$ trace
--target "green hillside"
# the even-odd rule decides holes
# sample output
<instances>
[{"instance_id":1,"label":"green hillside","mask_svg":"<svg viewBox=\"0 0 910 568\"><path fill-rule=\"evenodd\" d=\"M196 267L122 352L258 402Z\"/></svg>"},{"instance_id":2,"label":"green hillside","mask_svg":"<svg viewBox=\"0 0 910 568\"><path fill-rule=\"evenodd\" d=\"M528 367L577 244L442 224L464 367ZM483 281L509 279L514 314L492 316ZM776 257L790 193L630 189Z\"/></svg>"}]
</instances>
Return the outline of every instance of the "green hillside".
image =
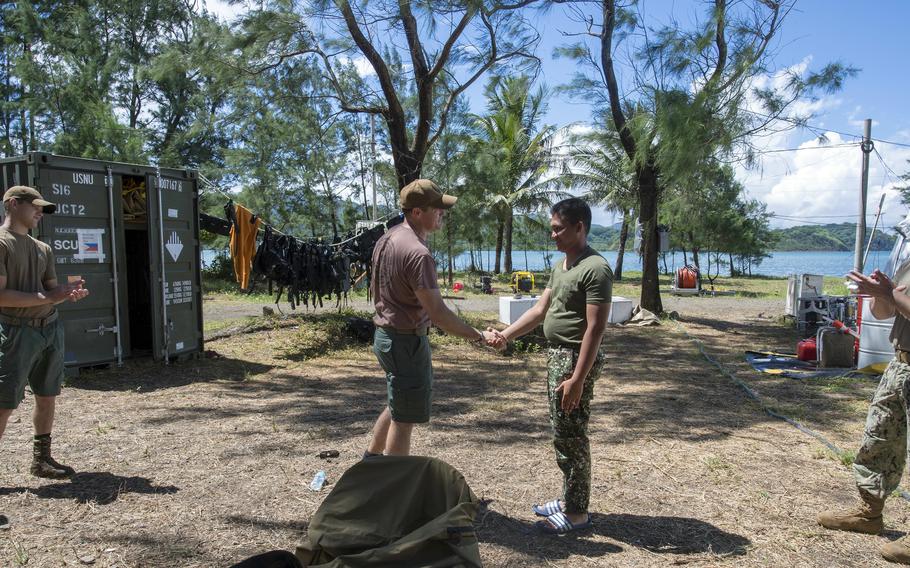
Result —
<instances>
[{"instance_id":1,"label":"green hillside","mask_svg":"<svg viewBox=\"0 0 910 568\"><path fill-rule=\"evenodd\" d=\"M591 224L591 233L589 239L592 245L596 245L599 250L618 250L619 246L619 240L620 232L619 228L609 227L595 224ZM627 247L631 247L634 236L634 232L630 229L629 240Z\"/></svg>"},{"instance_id":2,"label":"green hillside","mask_svg":"<svg viewBox=\"0 0 910 568\"><path fill-rule=\"evenodd\" d=\"M822 225L804 225L783 229L771 230L777 242L772 250L779 251L854 251L856 225L851 223ZM600 250L617 250L619 245L619 228L592 224L590 242ZM871 250L890 250L893 246L896 236L877 229ZM628 247L631 247L634 236L630 231ZM867 227L866 242L871 232L871 227Z\"/></svg>"},{"instance_id":3,"label":"green hillside","mask_svg":"<svg viewBox=\"0 0 910 568\"><path fill-rule=\"evenodd\" d=\"M778 229L771 231L778 240L773 250L784 251L854 251L856 229L856 225L852 223L842 223L840 224L812 225L804 225L783 229ZM872 250L890 250L897 236L877 230L872 246ZM867 227L865 242L867 242L871 231L871 227Z\"/></svg>"}]
</instances>

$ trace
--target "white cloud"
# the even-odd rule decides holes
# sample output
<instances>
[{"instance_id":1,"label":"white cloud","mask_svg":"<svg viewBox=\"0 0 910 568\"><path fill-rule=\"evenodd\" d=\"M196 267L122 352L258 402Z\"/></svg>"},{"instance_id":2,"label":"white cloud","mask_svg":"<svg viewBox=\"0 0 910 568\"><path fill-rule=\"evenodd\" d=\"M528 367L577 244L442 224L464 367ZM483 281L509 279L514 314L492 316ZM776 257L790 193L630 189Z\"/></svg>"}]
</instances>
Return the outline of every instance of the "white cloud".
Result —
<instances>
[{"instance_id":1,"label":"white cloud","mask_svg":"<svg viewBox=\"0 0 910 568\"><path fill-rule=\"evenodd\" d=\"M375 75L375 71L371 63L364 57L360 56L353 59L353 63L358 73L362 77L366 77L371 75Z\"/></svg>"},{"instance_id":2,"label":"white cloud","mask_svg":"<svg viewBox=\"0 0 910 568\"><path fill-rule=\"evenodd\" d=\"M858 138L862 131L864 111L861 106L843 110L843 100L830 96L812 100L799 100L792 105L789 116L812 115L811 125L823 128L838 113L844 126L836 129L856 132L856 138L829 131L824 133L825 143L820 140L817 132L788 128L783 124L775 131L773 124L769 133L751 141L761 154L757 167L748 170L741 166L737 167L737 177L744 185L749 195L766 203L769 210L780 217L772 219L772 226L783 227L811 223L857 222L859 211L862 155ZM867 200L867 224L872 225L880 196L886 194L883 210L884 226L891 227L906 215L906 207L901 205L899 195L893 189L897 181L894 174L906 172L910 149L881 144L876 148L884 161L893 171L886 169L876 153L871 154ZM806 72L812 57L808 57L797 65L769 76L755 78L754 87L782 87L789 72ZM761 114L757 101L750 101L750 107ZM906 135L910 139L910 133L894 133L895 138ZM798 148L795 152L779 150Z\"/></svg>"},{"instance_id":3,"label":"white cloud","mask_svg":"<svg viewBox=\"0 0 910 568\"><path fill-rule=\"evenodd\" d=\"M856 222L859 212L862 163L862 152L859 145L834 132L826 132L828 143L823 145L812 135L806 134L797 151L765 154L760 169L751 171L739 170L738 175L750 195L766 203L769 210L780 217L773 219L772 226L782 227L811 223L827 223ZM895 175L906 170L906 160L910 159L910 149L881 144L870 156L867 202L867 224L872 225L880 197L885 194L882 225L892 227L906 215L907 208L900 204L900 196L893 188L899 183Z\"/></svg>"},{"instance_id":4,"label":"white cloud","mask_svg":"<svg viewBox=\"0 0 910 568\"><path fill-rule=\"evenodd\" d=\"M243 3L233 5L224 0L203 0L202 5L208 12L214 15L219 19L226 22L234 20L238 16L248 11L250 8Z\"/></svg>"},{"instance_id":5,"label":"white cloud","mask_svg":"<svg viewBox=\"0 0 910 568\"><path fill-rule=\"evenodd\" d=\"M352 64L358 74L362 78L366 78L370 76L375 76L375 71L370 62L364 56L360 55L355 57L339 56L339 60L345 65Z\"/></svg>"}]
</instances>

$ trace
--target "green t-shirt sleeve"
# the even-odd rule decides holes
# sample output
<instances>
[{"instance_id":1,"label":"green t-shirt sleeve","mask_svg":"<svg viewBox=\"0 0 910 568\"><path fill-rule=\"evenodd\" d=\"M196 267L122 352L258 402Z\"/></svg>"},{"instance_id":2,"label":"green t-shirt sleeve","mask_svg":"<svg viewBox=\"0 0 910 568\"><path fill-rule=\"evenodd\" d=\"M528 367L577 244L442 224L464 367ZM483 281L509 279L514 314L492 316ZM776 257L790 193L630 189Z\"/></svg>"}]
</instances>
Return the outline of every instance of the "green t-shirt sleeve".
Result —
<instances>
[{"instance_id":1,"label":"green t-shirt sleeve","mask_svg":"<svg viewBox=\"0 0 910 568\"><path fill-rule=\"evenodd\" d=\"M612 291L613 275L611 270L607 264L604 263L591 268L584 277L582 283L586 296L585 304L599 304L610 303L612 300Z\"/></svg>"}]
</instances>

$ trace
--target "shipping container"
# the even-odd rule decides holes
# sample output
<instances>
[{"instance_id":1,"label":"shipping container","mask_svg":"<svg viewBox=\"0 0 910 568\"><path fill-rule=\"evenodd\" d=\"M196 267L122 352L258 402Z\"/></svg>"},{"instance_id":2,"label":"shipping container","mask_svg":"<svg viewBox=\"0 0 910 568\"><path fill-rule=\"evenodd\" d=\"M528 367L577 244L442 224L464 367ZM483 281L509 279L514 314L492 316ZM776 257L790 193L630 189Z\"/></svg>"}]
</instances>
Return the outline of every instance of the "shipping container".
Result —
<instances>
[{"instance_id":1,"label":"shipping container","mask_svg":"<svg viewBox=\"0 0 910 568\"><path fill-rule=\"evenodd\" d=\"M116 163L35 152L21 156L0 159L3 190L15 185L34 186L44 198L58 205L56 214L44 216L34 236L52 246L59 283L82 277L91 295L79 302L58 305L65 332L65 363L68 369L121 361L125 358L147 356L164 361L200 354L203 345L197 175L195 171Z\"/></svg>"}]
</instances>

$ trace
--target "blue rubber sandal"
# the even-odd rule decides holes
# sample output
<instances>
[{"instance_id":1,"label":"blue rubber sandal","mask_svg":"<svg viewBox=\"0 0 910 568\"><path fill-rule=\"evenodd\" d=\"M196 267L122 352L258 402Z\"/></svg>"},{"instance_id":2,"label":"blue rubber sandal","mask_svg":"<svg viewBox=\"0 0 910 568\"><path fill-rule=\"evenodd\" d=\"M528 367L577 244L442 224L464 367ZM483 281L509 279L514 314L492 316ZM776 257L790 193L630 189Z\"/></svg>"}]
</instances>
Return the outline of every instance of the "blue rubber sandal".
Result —
<instances>
[{"instance_id":1,"label":"blue rubber sandal","mask_svg":"<svg viewBox=\"0 0 910 568\"><path fill-rule=\"evenodd\" d=\"M593 524L589 514L586 522L576 524L572 524L564 512L557 512L547 517L546 521L536 521L536 527L546 534L561 535L576 531L592 528Z\"/></svg>"},{"instance_id":2,"label":"blue rubber sandal","mask_svg":"<svg viewBox=\"0 0 910 568\"><path fill-rule=\"evenodd\" d=\"M533 511L537 516L544 517L548 517L556 513L563 512L563 511L558 498L541 505L535 505L532 507Z\"/></svg>"}]
</instances>

